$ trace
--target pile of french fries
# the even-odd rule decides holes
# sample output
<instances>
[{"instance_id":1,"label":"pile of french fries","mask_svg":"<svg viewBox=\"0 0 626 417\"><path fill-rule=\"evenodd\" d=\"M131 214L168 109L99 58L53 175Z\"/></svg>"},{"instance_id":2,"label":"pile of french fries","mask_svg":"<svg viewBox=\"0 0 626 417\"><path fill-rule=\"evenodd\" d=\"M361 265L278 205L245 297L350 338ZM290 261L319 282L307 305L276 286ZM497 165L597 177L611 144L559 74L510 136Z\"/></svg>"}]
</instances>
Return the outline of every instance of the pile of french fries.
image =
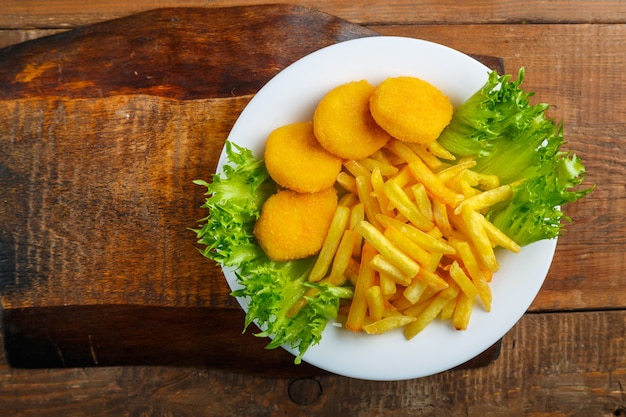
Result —
<instances>
[{"instance_id":1,"label":"pile of french fries","mask_svg":"<svg viewBox=\"0 0 626 417\"><path fill-rule=\"evenodd\" d=\"M486 311L490 311L492 298L489 282L499 267L493 248L500 247L519 253L520 247L492 224L483 215L488 208L512 198L511 185L501 185L497 177L471 171L476 162L470 158L458 160L436 142L428 145L413 144L392 139L385 147L365 159L346 161L336 181L346 192L341 197L326 240L310 273L309 281L343 286L349 279L355 288L353 299L340 310L348 330L379 334L401 327L407 339L411 339L435 319L451 320L455 329L467 329L475 303L480 302Z\"/></svg>"}]
</instances>

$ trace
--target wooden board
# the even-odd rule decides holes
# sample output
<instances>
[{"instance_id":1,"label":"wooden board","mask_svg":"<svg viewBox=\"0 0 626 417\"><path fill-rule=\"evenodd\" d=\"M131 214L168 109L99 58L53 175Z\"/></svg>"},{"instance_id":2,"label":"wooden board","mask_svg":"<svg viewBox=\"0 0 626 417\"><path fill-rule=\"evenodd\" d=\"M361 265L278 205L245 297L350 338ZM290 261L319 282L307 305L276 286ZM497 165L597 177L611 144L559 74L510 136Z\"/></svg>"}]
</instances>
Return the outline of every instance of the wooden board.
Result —
<instances>
[{"instance_id":1,"label":"wooden board","mask_svg":"<svg viewBox=\"0 0 626 417\"><path fill-rule=\"evenodd\" d=\"M488 23L500 24L565 23L623 23L623 17L626 13L626 4L619 0L605 0L601 2L580 0L560 0L557 6L544 0L527 0L521 5L511 2L486 2L482 0L466 0L462 2L422 0L395 0L391 3L378 0L362 0L357 3L333 0L300 0L298 4L325 12L357 24L370 25L383 23L388 24L418 25L437 24L449 25L456 24L473 24L480 25ZM163 4L176 4L180 6L215 7L222 7L240 4L242 0L176 0L172 1L138 0L131 2L123 0L90 0L88 6L81 0L65 0L61 2L13 0L3 0L0 18L0 28L57 28L83 25L128 15ZM246 0L246 5L263 4L265 0ZM273 0L273 3L294 4L295 0Z\"/></svg>"},{"instance_id":2,"label":"wooden board","mask_svg":"<svg viewBox=\"0 0 626 417\"><path fill-rule=\"evenodd\" d=\"M215 169L222 146L231 126L254 93L281 69L310 52L333 43L378 33L307 8L287 6L259 6L216 9L159 9L0 49L0 187L4 204L0 205L0 297L5 345L9 364L22 367L79 366L130 364L209 365L260 373L293 369L291 356L280 350L264 351L264 341L240 332L244 318L219 269L198 254L191 229L205 213L199 208L204 200L203 189L192 184L193 179L207 178ZM497 358L497 344L472 366ZM501 60L480 55L484 63L502 71Z\"/></svg>"},{"instance_id":3,"label":"wooden board","mask_svg":"<svg viewBox=\"0 0 626 417\"><path fill-rule=\"evenodd\" d=\"M310 377L293 375L283 378L263 378L226 370L191 367L128 366L73 369L11 369L0 367L0 395L0 403L8 416L105 416L138 415L213 416L295 416L299 417L358 416L476 416L578 416L624 416L626 405L624 383L626 364L625 352L626 311L604 311L598 312L526 314L503 340L499 358L489 366L448 372L409 381L385 382L366 381L325 374Z\"/></svg>"}]
</instances>

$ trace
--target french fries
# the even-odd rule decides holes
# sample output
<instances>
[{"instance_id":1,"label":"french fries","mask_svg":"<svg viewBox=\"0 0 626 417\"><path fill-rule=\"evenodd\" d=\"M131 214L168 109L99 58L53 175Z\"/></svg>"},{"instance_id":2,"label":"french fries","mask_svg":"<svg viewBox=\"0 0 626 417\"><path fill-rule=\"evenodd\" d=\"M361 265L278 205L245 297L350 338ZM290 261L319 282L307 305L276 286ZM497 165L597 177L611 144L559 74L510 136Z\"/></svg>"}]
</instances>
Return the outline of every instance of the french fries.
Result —
<instances>
[{"instance_id":1,"label":"french fries","mask_svg":"<svg viewBox=\"0 0 626 417\"><path fill-rule=\"evenodd\" d=\"M406 254L397 248L395 244L390 240L378 229L368 222L364 220L357 226L356 231L368 242L393 265L401 271L411 277L416 276L420 269L420 266Z\"/></svg>"},{"instance_id":2,"label":"french fries","mask_svg":"<svg viewBox=\"0 0 626 417\"><path fill-rule=\"evenodd\" d=\"M359 237L355 231L351 230L345 230L338 245L335 253L329 278L329 283L333 285L342 285L347 279L345 273L349 265L354 249L356 243Z\"/></svg>"},{"instance_id":3,"label":"french fries","mask_svg":"<svg viewBox=\"0 0 626 417\"><path fill-rule=\"evenodd\" d=\"M367 290L374 284L376 277L375 271L371 268L369 264L372 258L376 255L376 251L372 245L367 242L365 242L363 247L358 275L356 281L354 293L352 301L346 321L345 326L348 329L354 331L360 331L366 318L368 308L367 301Z\"/></svg>"},{"instance_id":4,"label":"french fries","mask_svg":"<svg viewBox=\"0 0 626 417\"><path fill-rule=\"evenodd\" d=\"M416 320L416 318L414 317L402 315L394 315L392 316L386 317L371 323L367 324L363 326L363 331L369 334L381 334L389 331L394 329L402 327Z\"/></svg>"},{"instance_id":5,"label":"french fries","mask_svg":"<svg viewBox=\"0 0 626 417\"><path fill-rule=\"evenodd\" d=\"M491 310L492 296L489 284L494 273L499 267L495 253L496 246L515 252L520 250L519 246L494 226L483 214L492 205L504 202L511 198L511 186L500 184L498 178L474 172L475 161L467 158L458 161L437 143L426 145L408 144L392 139L387 145L369 157L360 160L346 161L337 182L349 196L341 199L326 242L309 277L310 281L340 285L350 281L356 290L343 323L348 330L379 334L401 327L407 340L413 338L436 319L448 320L455 329L464 330L468 328L473 310L478 303L486 312Z\"/></svg>"},{"instance_id":6,"label":"french fries","mask_svg":"<svg viewBox=\"0 0 626 417\"><path fill-rule=\"evenodd\" d=\"M314 282L320 281L325 275L335 256L337 249L344 234L351 210L347 207L339 205L331 222L330 228L317 259L309 276L309 281Z\"/></svg>"}]
</instances>

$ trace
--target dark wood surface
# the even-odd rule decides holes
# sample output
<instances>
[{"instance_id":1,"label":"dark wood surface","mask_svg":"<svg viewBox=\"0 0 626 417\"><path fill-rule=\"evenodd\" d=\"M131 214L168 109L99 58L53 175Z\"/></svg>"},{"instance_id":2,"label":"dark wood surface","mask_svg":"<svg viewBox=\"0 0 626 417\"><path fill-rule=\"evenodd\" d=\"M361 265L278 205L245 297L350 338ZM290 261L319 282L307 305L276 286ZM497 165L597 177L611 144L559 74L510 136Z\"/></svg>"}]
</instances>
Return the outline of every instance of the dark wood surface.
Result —
<instances>
[{"instance_id":1,"label":"dark wood surface","mask_svg":"<svg viewBox=\"0 0 626 417\"><path fill-rule=\"evenodd\" d=\"M564 1L557 6L543 2L396 2L392 5L373 0L357 5L334 1L316 3L314 9L271 6L267 8L170 10L133 15L156 6L156 2L33 3L9 0L0 12L0 46L13 46L0 50L0 175L3 203L0 207L0 284L6 351L0 362L0 405L7 415L537 415L625 416L626 334L624 258L624 121L626 117L625 78L626 6L620 2ZM566 207L575 221L561 238L550 274L528 314L496 345L472 363L442 374L411 381L380 383L354 380L291 364L291 357L281 350L265 351L261 340L240 333L241 314L218 271L196 253L187 230L202 214L198 207L204 197L189 181L213 170L227 131L254 92L273 74L306 53L332 42L380 33L433 40L473 55L502 57L508 73L526 66L526 87L537 92L537 99L553 104L551 113L564 120L568 146L584 159L597 190L585 200ZM178 126L192 126L182 138L172 138ZM57 36L23 44L19 42L46 35ZM98 41L107 37L120 40L119 45ZM280 54L258 54L274 47ZM233 2L216 2L211 6L231 6Z\"/></svg>"}]
</instances>

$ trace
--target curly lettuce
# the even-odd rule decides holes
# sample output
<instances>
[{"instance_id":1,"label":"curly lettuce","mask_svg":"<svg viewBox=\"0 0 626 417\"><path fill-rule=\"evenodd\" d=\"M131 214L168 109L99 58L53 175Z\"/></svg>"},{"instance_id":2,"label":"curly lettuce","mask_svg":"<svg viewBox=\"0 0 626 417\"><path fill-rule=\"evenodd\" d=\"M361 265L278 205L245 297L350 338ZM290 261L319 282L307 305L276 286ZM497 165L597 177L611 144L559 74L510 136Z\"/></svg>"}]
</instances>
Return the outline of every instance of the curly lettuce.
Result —
<instances>
[{"instance_id":1,"label":"curly lettuce","mask_svg":"<svg viewBox=\"0 0 626 417\"><path fill-rule=\"evenodd\" d=\"M524 70L522 66L514 83L509 75L500 76L495 72L491 72L485 85L464 103L456 109L450 123L438 138L439 143L457 157L472 156L477 160L474 170L481 173L497 175L503 184L512 184L513 198L506 203L491 208L486 217L511 238L522 246L541 240L559 236L564 226L562 220L572 221L561 209L561 205L580 199L593 190L593 186L580 190L578 186L584 181L586 171L582 161L574 154L561 151L561 146L564 142L562 124L557 124L545 115L550 105L543 103L531 105L529 99L534 93L524 91L520 86L524 78Z\"/></svg>"},{"instance_id":2,"label":"curly lettuce","mask_svg":"<svg viewBox=\"0 0 626 417\"><path fill-rule=\"evenodd\" d=\"M211 181L195 180L195 184L206 187L206 200L202 207L208 210L208 216L199 221L199 228L193 230L196 234L202 255L224 267L233 268L241 288L232 292L232 296L247 298L248 306L244 326L244 333L254 321L262 331L256 336L272 338L266 348L272 349L285 344L298 351L294 363L299 363L309 347L318 343L329 320L337 316L340 298L352 298L352 289L308 282L308 274L314 263L315 257L285 262L276 262L269 259L257 243L253 233L254 225L260 214L262 205L278 189L269 175L263 161L255 158L250 150L227 141L225 145L225 151L229 161L220 173L212 175ZM304 296L307 304L293 315L292 308Z\"/></svg>"}]
</instances>

